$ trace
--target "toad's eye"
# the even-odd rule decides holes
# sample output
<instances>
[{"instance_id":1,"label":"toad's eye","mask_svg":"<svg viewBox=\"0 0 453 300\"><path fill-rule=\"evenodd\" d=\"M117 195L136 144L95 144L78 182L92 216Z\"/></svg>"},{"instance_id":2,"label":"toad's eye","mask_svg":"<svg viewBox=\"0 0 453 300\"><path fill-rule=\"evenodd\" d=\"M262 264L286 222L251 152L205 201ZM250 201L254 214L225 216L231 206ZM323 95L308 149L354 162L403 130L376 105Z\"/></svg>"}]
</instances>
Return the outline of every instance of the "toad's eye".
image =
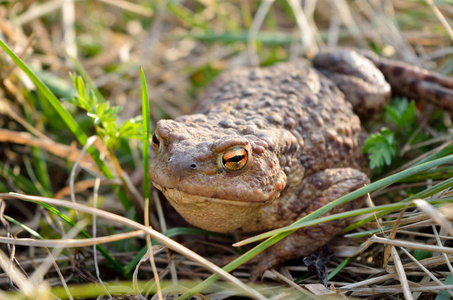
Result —
<instances>
[{"instance_id":1,"label":"toad's eye","mask_svg":"<svg viewBox=\"0 0 453 300\"><path fill-rule=\"evenodd\" d=\"M235 171L239 170L243 168L247 165L248 159L248 151L245 149L241 147L236 147L229 150L223 155L222 160L223 167L228 171Z\"/></svg>"},{"instance_id":2,"label":"toad's eye","mask_svg":"<svg viewBox=\"0 0 453 300\"><path fill-rule=\"evenodd\" d=\"M160 145L160 139L157 134L157 130L156 132L155 130L152 136L152 143L155 149L159 151L161 146Z\"/></svg>"}]
</instances>

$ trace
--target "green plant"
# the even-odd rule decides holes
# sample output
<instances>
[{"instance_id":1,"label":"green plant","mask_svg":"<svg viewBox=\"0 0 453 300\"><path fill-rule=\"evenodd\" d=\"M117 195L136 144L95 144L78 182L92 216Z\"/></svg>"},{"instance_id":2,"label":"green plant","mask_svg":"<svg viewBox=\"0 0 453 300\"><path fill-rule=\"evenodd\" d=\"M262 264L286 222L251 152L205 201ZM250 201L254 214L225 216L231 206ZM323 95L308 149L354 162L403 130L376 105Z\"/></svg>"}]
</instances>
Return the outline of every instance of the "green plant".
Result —
<instances>
[{"instance_id":1,"label":"green plant","mask_svg":"<svg viewBox=\"0 0 453 300\"><path fill-rule=\"evenodd\" d=\"M70 99L72 103L86 111L88 116L93 119L93 123L97 133L104 142L112 155L121 139L137 139L142 140L144 135L141 122L141 117L131 118L119 126L117 119L118 115L122 108L117 106L112 107L109 102L106 101L97 96L95 92L85 84L81 76L70 74L71 79L78 95Z\"/></svg>"},{"instance_id":2,"label":"green plant","mask_svg":"<svg viewBox=\"0 0 453 300\"><path fill-rule=\"evenodd\" d=\"M371 169L379 169L385 166L390 166L394 158L398 156L400 147L397 141L406 140L406 138L413 129L415 123L416 111L415 102L413 101L409 102L406 98L396 98L388 105L386 107L384 114L385 119L394 127L394 131L388 128L382 128L380 131L370 135L365 142L363 149L363 152L369 155Z\"/></svg>"}]
</instances>

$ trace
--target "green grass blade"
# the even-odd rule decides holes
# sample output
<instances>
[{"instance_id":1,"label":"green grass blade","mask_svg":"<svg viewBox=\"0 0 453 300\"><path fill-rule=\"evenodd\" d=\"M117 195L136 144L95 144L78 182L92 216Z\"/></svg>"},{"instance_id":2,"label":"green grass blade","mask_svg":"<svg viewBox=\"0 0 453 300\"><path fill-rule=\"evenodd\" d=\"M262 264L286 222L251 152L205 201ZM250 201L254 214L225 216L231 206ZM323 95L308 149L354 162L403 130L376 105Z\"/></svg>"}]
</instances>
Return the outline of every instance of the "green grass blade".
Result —
<instances>
[{"instance_id":1,"label":"green grass blade","mask_svg":"<svg viewBox=\"0 0 453 300\"><path fill-rule=\"evenodd\" d=\"M188 38L198 40L205 42L215 42L232 43L240 41L240 42L247 43L248 39L248 31L232 32L225 32L219 33L215 32L205 31L206 32L196 33L175 34L174 38ZM274 46L279 45L285 45L300 42L300 38L292 35L286 34L280 32L276 33L272 32L261 32L257 35L255 40L260 42L261 44L266 45Z\"/></svg>"},{"instance_id":2,"label":"green grass blade","mask_svg":"<svg viewBox=\"0 0 453 300\"><path fill-rule=\"evenodd\" d=\"M45 196L46 194L46 192L41 183L38 179L35 173L35 169L33 169L32 164L29 157L28 156L24 156L23 161L25 168L25 169L27 172L28 177L30 178L34 186L38 189L39 193L37 194Z\"/></svg>"},{"instance_id":3,"label":"green grass blade","mask_svg":"<svg viewBox=\"0 0 453 300\"><path fill-rule=\"evenodd\" d=\"M421 164L438 158L441 157L452 154L453 152L453 142L451 142L447 147L433 154L417 163L417 164Z\"/></svg>"},{"instance_id":4,"label":"green grass blade","mask_svg":"<svg viewBox=\"0 0 453 300\"><path fill-rule=\"evenodd\" d=\"M44 239L39 233L27 226L21 223L13 218L6 215L4 215L4 217L7 221L12 223L18 226L24 230L24 231L29 233L31 235L37 239L41 239L42 240Z\"/></svg>"},{"instance_id":5,"label":"green grass blade","mask_svg":"<svg viewBox=\"0 0 453 300\"><path fill-rule=\"evenodd\" d=\"M51 181L49 174L46 161L44 157L43 153L40 149L36 147L32 147L33 161L37 174L37 178L38 178L40 183L43 188L44 192L43 196L52 197L53 193L52 194Z\"/></svg>"},{"instance_id":6,"label":"green grass blade","mask_svg":"<svg viewBox=\"0 0 453 300\"><path fill-rule=\"evenodd\" d=\"M149 150L150 144L149 145L150 132L150 113L148 95L147 87L146 83L146 79L142 68L140 68L141 83L142 89L142 115L143 129L145 133L143 139L143 163L144 177L143 181L144 187L144 199L150 199L150 195L151 187L149 173Z\"/></svg>"},{"instance_id":7,"label":"green grass blade","mask_svg":"<svg viewBox=\"0 0 453 300\"><path fill-rule=\"evenodd\" d=\"M13 170L0 161L0 177L3 177L10 180L12 178L15 185L21 191L28 194L40 195L41 193L37 187L30 181L31 180L20 174L16 174Z\"/></svg>"},{"instance_id":8,"label":"green grass blade","mask_svg":"<svg viewBox=\"0 0 453 300\"><path fill-rule=\"evenodd\" d=\"M448 179L453 177L453 167L451 166L447 166L443 167L440 167L432 170L428 170L422 173L411 176L401 181L401 183L406 182L419 182L429 180L441 180Z\"/></svg>"},{"instance_id":9,"label":"green grass blade","mask_svg":"<svg viewBox=\"0 0 453 300\"><path fill-rule=\"evenodd\" d=\"M41 149L37 147L32 147L32 152L33 164L35 167L36 174L43 191L42 195L50 197L53 195L51 185L51 181L48 170L46 161L44 157L43 153ZM32 112L29 106L25 105L23 107L24 113L26 120L29 124L33 126ZM39 93L38 96L39 98Z\"/></svg>"},{"instance_id":10,"label":"green grass blade","mask_svg":"<svg viewBox=\"0 0 453 300\"><path fill-rule=\"evenodd\" d=\"M401 201L402 203L406 203L415 199L424 199L448 188L453 186L453 178L449 178L451 179L446 180L431 187L413 195ZM344 228L340 233L344 233L352 230L375 219L375 218L379 218L393 211L386 212L379 212L374 216L370 216L366 218L352 224Z\"/></svg>"},{"instance_id":11,"label":"green grass blade","mask_svg":"<svg viewBox=\"0 0 453 300\"><path fill-rule=\"evenodd\" d=\"M352 260L352 257L348 257L341 262L333 271L328 274L328 281L333 280L331 279L335 277L336 273L337 274Z\"/></svg>"},{"instance_id":12,"label":"green grass blade","mask_svg":"<svg viewBox=\"0 0 453 300\"><path fill-rule=\"evenodd\" d=\"M173 2L168 2L166 7L169 12L182 21L188 24L192 27L202 29L200 30L205 31L209 29L209 25L207 21L196 17L196 13L195 15L194 12L187 8L182 6L182 5L171 3Z\"/></svg>"}]
</instances>

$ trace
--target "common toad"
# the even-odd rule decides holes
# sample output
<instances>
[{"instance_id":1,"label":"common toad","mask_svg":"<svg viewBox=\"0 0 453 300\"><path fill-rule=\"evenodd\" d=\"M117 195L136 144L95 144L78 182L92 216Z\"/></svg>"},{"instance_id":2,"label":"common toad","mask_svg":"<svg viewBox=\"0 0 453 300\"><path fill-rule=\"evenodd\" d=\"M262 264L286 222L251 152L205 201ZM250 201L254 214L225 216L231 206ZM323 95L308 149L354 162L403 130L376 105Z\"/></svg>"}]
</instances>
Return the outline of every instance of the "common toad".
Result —
<instances>
[{"instance_id":1,"label":"common toad","mask_svg":"<svg viewBox=\"0 0 453 300\"><path fill-rule=\"evenodd\" d=\"M313 60L314 67L303 61L278 64L268 68L236 69L226 72L214 80L197 103L194 114L182 116L174 120L160 120L153 136L155 155L151 162L151 179L156 188L162 191L175 209L191 224L214 232L261 232L288 225L328 203L369 183L367 161L361 150L365 134L361 129L359 117L369 115L383 108L390 99L392 87L394 93L417 99L428 100L449 111L453 112L453 80L410 65L381 58L371 53L346 49L328 49L319 53ZM269 249L257 268L257 274L288 259L309 255L337 235L347 221L339 220L298 230ZM361 206L361 198L332 210L329 214L339 213Z\"/></svg>"}]
</instances>

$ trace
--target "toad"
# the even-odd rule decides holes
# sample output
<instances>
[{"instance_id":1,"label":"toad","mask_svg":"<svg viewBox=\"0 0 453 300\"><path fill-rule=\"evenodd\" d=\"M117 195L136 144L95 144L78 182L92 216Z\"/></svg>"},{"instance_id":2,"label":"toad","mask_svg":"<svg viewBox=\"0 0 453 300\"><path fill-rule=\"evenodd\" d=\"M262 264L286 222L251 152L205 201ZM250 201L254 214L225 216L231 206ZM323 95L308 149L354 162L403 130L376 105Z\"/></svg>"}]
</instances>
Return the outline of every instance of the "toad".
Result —
<instances>
[{"instance_id":1,"label":"toad","mask_svg":"<svg viewBox=\"0 0 453 300\"><path fill-rule=\"evenodd\" d=\"M347 49L326 49L316 55L312 66L304 61L283 63L267 68L244 68L227 71L212 82L197 103L193 113L176 119L159 121L152 139L155 150L151 163L151 179L155 187L161 191L183 218L197 227L216 232L262 232L288 225L328 203L369 183L367 159L361 151L365 136L358 116L366 117L382 109L389 101L392 93L415 99L427 100L453 113L453 80L407 64L382 58L370 52ZM257 266L257 274L286 260L311 254L335 236L348 221L343 219L300 229L267 250ZM359 207L363 199L357 199L332 210L328 214L340 213Z\"/></svg>"}]
</instances>

